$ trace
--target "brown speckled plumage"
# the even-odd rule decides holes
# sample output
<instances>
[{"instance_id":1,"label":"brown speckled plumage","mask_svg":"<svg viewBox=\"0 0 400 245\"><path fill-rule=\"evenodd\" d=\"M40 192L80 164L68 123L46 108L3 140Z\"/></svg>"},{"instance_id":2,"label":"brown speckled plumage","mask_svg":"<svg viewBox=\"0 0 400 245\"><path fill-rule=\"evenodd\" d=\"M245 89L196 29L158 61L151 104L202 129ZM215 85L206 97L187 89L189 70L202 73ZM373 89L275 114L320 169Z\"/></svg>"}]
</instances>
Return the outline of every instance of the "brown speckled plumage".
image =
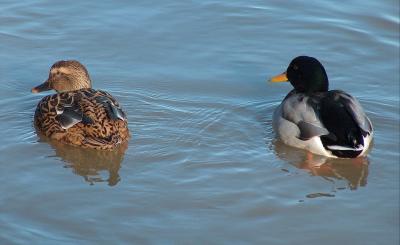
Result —
<instances>
[{"instance_id":1,"label":"brown speckled plumage","mask_svg":"<svg viewBox=\"0 0 400 245\"><path fill-rule=\"evenodd\" d=\"M101 149L112 149L129 139L130 135L125 114L120 107L118 103L109 93L99 90L90 89L91 84L89 76L84 66L78 68L75 61L71 62L72 66L68 66L68 61L63 61L67 63L61 66L64 69L60 79L72 83L71 87L75 86L73 78L69 75L77 70L82 73L81 75L87 78L86 85L81 86L82 88L76 90L63 87L62 92L44 97L39 103L35 111L34 122L35 126L39 132L51 138L67 144L88 148ZM58 61L52 68L50 72L49 78L45 83L46 89L39 89L40 85L31 91L38 92L48 89L54 89L51 84L58 79L53 77L53 69L61 67L55 65L59 63Z\"/></svg>"}]
</instances>

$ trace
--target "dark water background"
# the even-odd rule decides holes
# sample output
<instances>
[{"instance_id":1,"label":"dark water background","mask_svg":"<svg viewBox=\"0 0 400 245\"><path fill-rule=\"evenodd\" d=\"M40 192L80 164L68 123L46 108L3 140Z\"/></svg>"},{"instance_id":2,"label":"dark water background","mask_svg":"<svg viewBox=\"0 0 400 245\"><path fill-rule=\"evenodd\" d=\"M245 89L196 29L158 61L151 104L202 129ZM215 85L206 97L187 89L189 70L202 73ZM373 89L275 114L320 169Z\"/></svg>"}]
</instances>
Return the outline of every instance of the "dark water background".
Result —
<instances>
[{"instance_id":1,"label":"dark water background","mask_svg":"<svg viewBox=\"0 0 400 245\"><path fill-rule=\"evenodd\" d=\"M2 1L0 8L0 244L224 244L399 244L399 1L365 1L214 1L210 0L176 1L33 1ZM345 90L358 98L373 122L376 131L373 150L367 158L356 161L315 158L310 162L303 151L287 147L275 140L271 124L272 112L290 89L290 84L271 85L265 82L267 78L283 71L292 58L302 54L315 56L324 64L330 78L331 87ZM120 100L128 115L132 138L125 152L103 153L52 144L38 138L32 126L33 109L44 94L32 95L30 89L44 80L52 63L61 59L77 59L87 66L96 88L107 90Z\"/></svg>"}]
</instances>

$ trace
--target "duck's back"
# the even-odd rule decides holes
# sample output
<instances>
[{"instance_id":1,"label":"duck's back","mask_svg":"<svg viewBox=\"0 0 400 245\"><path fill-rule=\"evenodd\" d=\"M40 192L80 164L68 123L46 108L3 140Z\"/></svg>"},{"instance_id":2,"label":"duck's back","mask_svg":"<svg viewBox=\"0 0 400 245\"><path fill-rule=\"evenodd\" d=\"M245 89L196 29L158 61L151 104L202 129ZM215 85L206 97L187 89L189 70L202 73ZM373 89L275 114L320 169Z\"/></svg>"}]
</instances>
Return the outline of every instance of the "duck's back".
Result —
<instances>
[{"instance_id":1,"label":"duck's back","mask_svg":"<svg viewBox=\"0 0 400 245\"><path fill-rule=\"evenodd\" d=\"M126 116L115 99L108 93L103 91L90 89L82 89L80 90L60 93L44 97L39 103L36 109L34 120L36 128L42 133L51 138L68 144L97 149L111 149L130 138Z\"/></svg>"}]
</instances>

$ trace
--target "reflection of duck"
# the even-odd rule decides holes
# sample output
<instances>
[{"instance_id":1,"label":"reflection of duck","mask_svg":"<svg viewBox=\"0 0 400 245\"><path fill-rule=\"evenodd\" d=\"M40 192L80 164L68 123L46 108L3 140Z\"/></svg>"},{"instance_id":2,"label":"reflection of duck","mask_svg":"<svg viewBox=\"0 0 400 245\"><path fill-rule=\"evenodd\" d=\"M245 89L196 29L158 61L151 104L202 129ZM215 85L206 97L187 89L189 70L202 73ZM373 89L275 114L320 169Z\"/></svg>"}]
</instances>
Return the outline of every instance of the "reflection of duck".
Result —
<instances>
[{"instance_id":1,"label":"reflection of duck","mask_svg":"<svg viewBox=\"0 0 400 245\"><path fill-rule=\"evenodd\" d=\"M93 149L75 147L70 145L63 144L55 140L50 140L39 133L40 139L49 142L50 144L55 150L56 155L62 158L62 160L66 162L66 166L72 168L74 173L83 177L88 182L91 184L98 182L108 182L108 185L113 186L117 184L120 180L119 171L128 143L126 142L120 145L112 151L101 151ZM104 179L101 175L102 171L108 171L108 178Z\"/></svg>"},{"instance_id":2,"label":"reflection of duck","mask_svg":"<svg viewBox=\"0 0 400 245\"><path fill-rule=\"evenodd\" d=\"M51 95L45 96L39 103L35 112L34 121L36 128L41 132L52 139L68 144L73 145L80 146L84 148L107 149L112 149L129 139L129 133L126 116L115 99L109 93L99 90L95 90L91 88L91 81L88 73L85 67L77 61L57 61L51 68L49 74L49 78L42 84L32 89L33 93L54 89L58 93Z\"/></svg>"},{"instance_id":3,"label":"reflection of duck","mask_svg":"<svg viewBox=\"0 0 400 245\"><path fill-rule=\"evenodd\" d=\"M314 155L306 151L288 146L278 139L274 145L276 155L283 160L298 168L307 170L314 176L320 176L329 180L345 180L349 188L353 190L366 185L367 184L368 168L369 163L367 158L362 157L354 159L340 159L330 158L319 155Z\"/></svg>"},{"instance_id":4,"label":"reflection of duck","mask_svg":"<svg viewBox=\"0 0 400 245\"><path fill-rule=\"evenodd\" d=\"M329 84L327 75L323 66L317 59L306 56L300 56L292 60L285 72L271 79L272 82L277 82L290 81L294 88L285 98L276 110L274 114L273 123L274 130L279 138L285 143L294 147L301 148L320 155L337 158L353 158L366 155L373 136L373 130L371 122L365 114L359 102L352 96L340 90L334 90L328 91Z\"/></svg>"}]
</instances>

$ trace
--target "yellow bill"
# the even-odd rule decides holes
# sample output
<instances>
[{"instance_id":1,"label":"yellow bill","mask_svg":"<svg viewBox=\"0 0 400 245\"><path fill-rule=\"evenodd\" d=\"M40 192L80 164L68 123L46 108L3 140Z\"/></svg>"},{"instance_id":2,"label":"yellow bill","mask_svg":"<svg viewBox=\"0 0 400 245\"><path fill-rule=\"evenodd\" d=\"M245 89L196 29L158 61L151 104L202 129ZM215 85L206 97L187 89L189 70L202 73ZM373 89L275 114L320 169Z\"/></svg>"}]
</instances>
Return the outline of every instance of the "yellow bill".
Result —
<instances>
[{"instance_id":1,"label":"yellow bill","mask_svg":"<svg viewBox=\"0 0 400 245\"><path fill-rule=\"evenodd\" d=\"M286 72L283 73L278 75L271 78L270 81L271 82L287 82L288 80L287 75L286 77Z\"/></svg>"}]
</instances>

